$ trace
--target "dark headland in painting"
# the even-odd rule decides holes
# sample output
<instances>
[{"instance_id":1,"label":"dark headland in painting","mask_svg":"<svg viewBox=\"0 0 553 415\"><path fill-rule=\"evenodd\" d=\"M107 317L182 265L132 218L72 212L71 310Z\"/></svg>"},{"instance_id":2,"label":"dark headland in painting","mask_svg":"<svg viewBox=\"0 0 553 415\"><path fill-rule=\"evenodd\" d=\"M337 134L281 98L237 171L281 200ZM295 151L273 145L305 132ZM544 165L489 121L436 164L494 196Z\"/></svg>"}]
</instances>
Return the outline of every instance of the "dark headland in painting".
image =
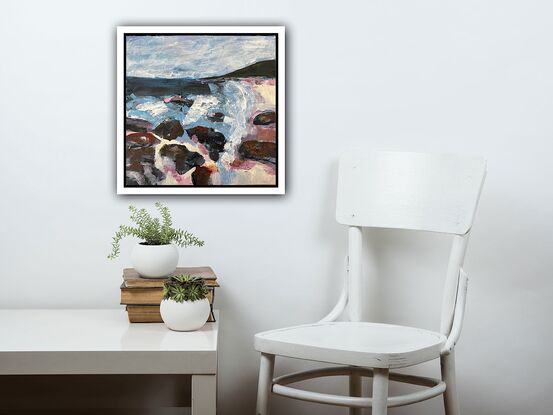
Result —
<instances>
[{"instance_id":1,"label":"dark headland in painting","mask_svg":"<svg viewBox=\"0 0 553 415\"><path fill-rule=\"evenodd\" d=\"M264 61L260 61L245 67L229 73L224 75L217 76L204 78L203 79L207 80L211 80L233 78L260 77L276 78L277 69L276 60L266 60Z\"/></svg>"},{"instance_id":2,"label":"dark headland in painting","mask_svg":"<svg viewBox=\"0 0 553 415\"><path fill-rule=\"evenodd\" d=\"M209 94L210 92L209 86L205 83L197 80L176 78L154 78L132 77L126 77L126 95L134 94L136 96L159 96L170 95L184 91L191 94Z\"/></svg>"},{"instance_id":3,"label":"dark headland in painting","mask_svg":"<svg viewBox=\"0 0 553 415\"><path fill-rule=\"evenodd\" d=\"M155 78L135 77L127 76L126 81L126 95L145 96L161 96L185 92L189 94L194 94L201 95L210 93L209 85L203 81L214 80L212 81L234 78L261 77L275 78L277 71L276 60L267 60L255 63L224 75L204 78L198 80L186 78Z\"/></svg>"}]
</instances>

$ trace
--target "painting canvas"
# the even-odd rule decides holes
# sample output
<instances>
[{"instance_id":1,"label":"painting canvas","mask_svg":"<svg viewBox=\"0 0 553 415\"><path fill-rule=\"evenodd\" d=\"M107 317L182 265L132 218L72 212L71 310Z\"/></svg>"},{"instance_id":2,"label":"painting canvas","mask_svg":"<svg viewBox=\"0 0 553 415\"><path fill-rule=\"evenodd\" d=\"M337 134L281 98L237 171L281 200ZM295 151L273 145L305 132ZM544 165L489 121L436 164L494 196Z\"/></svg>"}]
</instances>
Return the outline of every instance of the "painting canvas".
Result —
<instances>
[{"instance_id":1,"label":"painting canvas","mask_svg":"<svg viewBox=\"0 0 553 415\"><path fill-rule=\"evenodd\" d=\"M117 191L121 194L283 194L285 189L284 96L284 27L118 27L118 78Z\"/></svg>"}]
</instances>

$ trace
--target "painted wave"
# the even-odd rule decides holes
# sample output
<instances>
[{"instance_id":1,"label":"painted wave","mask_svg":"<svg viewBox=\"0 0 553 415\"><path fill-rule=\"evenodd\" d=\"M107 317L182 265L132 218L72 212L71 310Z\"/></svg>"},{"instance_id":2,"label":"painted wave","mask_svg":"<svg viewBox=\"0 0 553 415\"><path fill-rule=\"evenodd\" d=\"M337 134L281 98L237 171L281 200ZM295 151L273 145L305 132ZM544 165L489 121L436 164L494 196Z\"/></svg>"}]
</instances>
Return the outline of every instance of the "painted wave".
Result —
<instances>
[{"instance_id":1,"label":"painted wave","mask_svg":"<svg viewBox=\"0 0 553 415\"><path fill-rule=\"evenodd\" d=\"M276 183L275 172L276 154L268 156L263 153L276 151L276 123L256 122L259 114L275 112L275 79L248 78L215 80L211 82L185 79L158 79L128 78L126 85L126 119L143 121L150 124L141 134L150 134L158 141L146 140L149 144L157 142L152 148L153 158L147 159L140 152L140 158L136 158L137 150L127 147L127 169L134 168L129 180L129 185L198 185L199 180L194 180L194 174L202 170L209 178L203 177L201 185L264 185ZM174 160L164 155L174 155L178 149L188 157L188 152L197 152L204 160L204 164L192 166L185 171L186 166L179 169L177 155ZM157 132L157 127L175 119L182 127L183 132L176 138L168 138ZM224 148L217 147L208 140L224 136ZM148 172L154 172L141 180L140 165L145 170L149 162ZM127 120L127 137L132 136L135 141L137 132L132 130ZM162 150L162 146L170 146L171 152ZM199 132L205 133L207 138L200 136ZM247 141L257 141L253 143L243 144ZM185 146L180 148L174 145Z\"/></svg>"}]
</instances>

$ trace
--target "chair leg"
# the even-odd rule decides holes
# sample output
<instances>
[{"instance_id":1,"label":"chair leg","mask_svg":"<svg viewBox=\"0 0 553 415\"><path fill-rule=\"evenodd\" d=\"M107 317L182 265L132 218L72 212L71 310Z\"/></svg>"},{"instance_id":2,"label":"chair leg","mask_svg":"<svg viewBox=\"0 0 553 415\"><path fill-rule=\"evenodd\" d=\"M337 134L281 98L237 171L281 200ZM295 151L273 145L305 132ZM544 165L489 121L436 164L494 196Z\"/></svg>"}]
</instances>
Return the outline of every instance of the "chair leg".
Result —
<instances>
[{"instance_id":1,"label":"chair leg","mask_svg":"<svg viewBox=\"0 0 553 415\"><path fill-rule=\"evenodd\" d=\"M387 415L388 386L389 380L389 370L380 368L374 368L373 375L373 383L372 406L372 415Z\"/></svg>"},{"instance_id":2,"label":"chair leg","mask_svg":"<svg viewBox=\"0 0 553 415\"><path fill-rule=\"evenodd\" d=\"M262 353L261 355L259 373L257 398L256 415L269 415L270 411L270 397L272 393L272 383L274 372L275 356L273 355Z\"/></svg>"},{"instance_id":3,"label":"chair leg","mask_svg":"<svg viewBox=\"0 0 553 415\"><path fill-rule=\"evenodd\" d=\"M349 392L350 396L354 397L358 397L362 396L362 378L360 375L352 373L349 377ZM362 409L360 408L349 408L349 415L362 415Z\"/></svg>"},{"instance_id":4,"label":"chair leg","mask_svg":"<svg viewBox=\"0 0 553 415\"><path fill-rule=\"evenodd\" d=\"M441 356L441 367L442 379L446 384L446 390L443 395L444 407L446 415L460 415L460 410L456 387L455 366L454 350L451 353Z\"/></svg>"}]
</instances>

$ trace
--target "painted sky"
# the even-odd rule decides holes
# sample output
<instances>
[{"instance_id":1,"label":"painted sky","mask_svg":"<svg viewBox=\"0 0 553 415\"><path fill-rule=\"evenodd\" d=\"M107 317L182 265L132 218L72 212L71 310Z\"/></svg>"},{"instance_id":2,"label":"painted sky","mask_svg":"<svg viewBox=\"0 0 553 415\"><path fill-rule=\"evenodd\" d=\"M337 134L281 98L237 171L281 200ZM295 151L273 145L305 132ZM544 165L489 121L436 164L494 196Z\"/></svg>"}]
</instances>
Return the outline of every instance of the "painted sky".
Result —
<instances>
[{"instance_id":1,"label":"painted sky","mask_svg":"<svg viewBox=\"0 0 553 415\"><path fill-rule=\"evenodd\" d=\"M208 36L204 35L146 36L137 36L127 35L127 76L167 78L199 78L226 74L256 62L276 58L276 36Z\"/></svg>"}]
</instances>

